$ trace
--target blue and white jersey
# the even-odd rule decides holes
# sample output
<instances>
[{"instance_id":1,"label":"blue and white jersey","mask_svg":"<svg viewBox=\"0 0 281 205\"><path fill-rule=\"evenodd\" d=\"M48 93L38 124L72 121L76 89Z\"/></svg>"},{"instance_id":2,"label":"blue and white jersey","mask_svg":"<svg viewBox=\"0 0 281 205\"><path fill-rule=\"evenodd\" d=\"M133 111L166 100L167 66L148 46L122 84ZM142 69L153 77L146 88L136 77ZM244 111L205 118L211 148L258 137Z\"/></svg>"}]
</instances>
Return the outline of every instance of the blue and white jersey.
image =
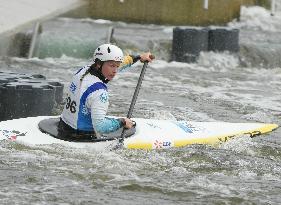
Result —
<instances>
[{"instance_id":1,"label":"blue and white jersey","mask_svg":"<svg viewBox=\"0 0 281 205\"><path fill-rule=\"evenodd\" d=\"M111 132L116 130L121 127L120 122L115 119L105 117L108 107L109 103L108 98L107 86L97 77L93 75L89 74L84 77L82 81L80 81L82 75L88 70L89 66L85 66L78 71L74 76L67 93L66 102L64 109L62 113L61 118L64 122L73 128L77 130L88 131L92 131L94 130L98 132L105 133Z\"/></svg>"},{"instance_id":2,"label":"blue and white jersey","mask_svg":"<svg viewBox=\"0 0 281 205\"><path fill-rule=\"evenodd\" d=\"M61 118L64 122L73 128L77 130L86 131L95 131L99 133L107 133L115 131L119 129L122 125L121 121L117 119L113 118L106 117L107 112L109 104L108 97L108 93L106 84L102 82L99 78L94 75L89 74L84 76L83 80L81 82L80 80L83 74L89 69L90 65L88 65L78 70L74 76L70 85L67 93L66 104L62 113ZM133 57L128 55L124 57L124 60L120 66L118 72L126 70L140 58L138 56L133 58Z\"/></svg>"}]
</instances>

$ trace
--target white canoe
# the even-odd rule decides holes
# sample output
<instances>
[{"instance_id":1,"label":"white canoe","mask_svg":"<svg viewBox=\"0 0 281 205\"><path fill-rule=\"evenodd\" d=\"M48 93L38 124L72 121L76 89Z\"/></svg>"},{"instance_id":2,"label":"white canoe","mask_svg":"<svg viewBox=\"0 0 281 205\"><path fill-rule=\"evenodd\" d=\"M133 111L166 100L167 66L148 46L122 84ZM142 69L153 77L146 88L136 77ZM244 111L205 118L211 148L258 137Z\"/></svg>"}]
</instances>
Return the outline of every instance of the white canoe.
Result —
<instances>
[{"instance_id":1,"label":"white canoe","mask_svg":"<svg viewBox=\"0 0 281 205\"><path fill-rule=\"evenodd\" d=\"M180 147L192 144L214 144L226 141L237 136L246 136L255 137L255 136L270 132L277 128L278 124L252 123L239 123L217 122L203 122L181 121L159 120L135 118L134 120L137 125L135 134L129 137L124 140L124 147L131 149L152 149L176 147ZM95 143L91 142L70 142L58 139L40 131L37 124L43 119L54 118L54 116L41 116L39 117L33 117L10 120L0 122L0 140L4 140L8 139L34 145L45 144L51 144L56 143L78 147L88 146L92 144L98 146L108 142L99 142Z\"/></svg>"}]
</instances>

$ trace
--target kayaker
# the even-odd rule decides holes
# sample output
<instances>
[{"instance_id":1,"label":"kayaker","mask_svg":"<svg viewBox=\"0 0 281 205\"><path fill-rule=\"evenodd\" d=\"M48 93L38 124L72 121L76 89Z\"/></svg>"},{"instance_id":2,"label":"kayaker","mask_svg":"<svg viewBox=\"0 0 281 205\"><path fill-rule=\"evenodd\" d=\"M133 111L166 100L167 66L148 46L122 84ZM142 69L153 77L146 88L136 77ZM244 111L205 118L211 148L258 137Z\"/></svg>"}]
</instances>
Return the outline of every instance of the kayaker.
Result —
<instances>
[{"instance_id":1,"label":"kayaker","mask_svg":"<svg viewBox=\"0 0 281 205\"><path fill-rule=\"evenodd\" d=\"M147 52L137 56L129 55L124 56L122 50L117 46L110 44L103 44L96 49L93 55L93 64L84 66L77 71L74 75L67 92L66 103L60 119L58 129L60 137L65 138L72 138L72 140L83 138L84 139L95 137L97 133L104 134L113 132L122 127L129 129L134 125L133 121L127 118L111 118L106 116L109 104L107 86L106 84L114 78L118 71L124 70L125 68L129 67L138 61L145 62L145 61L152 62L151 53Z\"/></svg>"}]
</instances>

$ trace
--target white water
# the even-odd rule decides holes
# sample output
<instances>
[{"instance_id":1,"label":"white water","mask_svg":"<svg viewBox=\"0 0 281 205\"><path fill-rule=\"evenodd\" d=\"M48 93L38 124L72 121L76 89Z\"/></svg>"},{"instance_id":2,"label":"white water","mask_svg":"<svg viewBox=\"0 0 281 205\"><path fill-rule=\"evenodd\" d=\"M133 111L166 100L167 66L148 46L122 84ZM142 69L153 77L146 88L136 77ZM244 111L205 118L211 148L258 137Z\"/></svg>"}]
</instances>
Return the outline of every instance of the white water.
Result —
<instances>
[{"instance_id":1,"label":"white water","mask_svg":"<svg viewBox=\"0 0 281 205\"><path fill-rule=\"evenodd\" d=\"M257 6L249 7L242 6L241 9L241 14L240 21L234 20L235 21L229 23L228 26L243 29L248 29L266 31L275 32L279 31L280 32L281 27L280 23L281 19L281 1L279 0L280 1L275 1L277 2L276 13L272 16L270 11L262 7Z\"/></svg>"},{"instance_id":2,"label":"white water","mask_svg":"<svg viewBox=\"0 0 281 205\"><path fill-rule=\"evenodd\" d=\"M0 199L2 204L197 204L280 204L281 160L280 154L281 150L281 130L277 131L256 139L242 138L230 141L218 147L213 147L198 145L177 149L148 151L142 150L120 150L107 152L93 149L76 149L59 145L45 146L33 146L6 141L0 142L0 180L1 184L0 193ZM147 70L133 115L135 117L204 121L259 122L272 122L280 124L281 102L280 92L281 72L280 66L270 69L260 66L255 67L251 66L244 68L239 61L239 57L226 53L221 54L213 53L202 53L197 64L180 63L157 60L151 64ZM67 85L73 71L83 65L88 64L88 60L63 56L59 58L34 59L10 58L1 58L0 63L1 70L45 74L48 78L62 81ZM119 74L109 85L110 93L110 103L109 114L116 115L126 115L141 67L139 63L136 69ZM247 28L252 35L266 27L273 29L269 32L275 34L280 27L280 21L271 19L280 18L277 16L267 18L262 10L258 21L250 20L257 9L247 8L248 15L243 13L242 22L238 23L232 22L234 27Z\"/></svg>"}]
</instances>

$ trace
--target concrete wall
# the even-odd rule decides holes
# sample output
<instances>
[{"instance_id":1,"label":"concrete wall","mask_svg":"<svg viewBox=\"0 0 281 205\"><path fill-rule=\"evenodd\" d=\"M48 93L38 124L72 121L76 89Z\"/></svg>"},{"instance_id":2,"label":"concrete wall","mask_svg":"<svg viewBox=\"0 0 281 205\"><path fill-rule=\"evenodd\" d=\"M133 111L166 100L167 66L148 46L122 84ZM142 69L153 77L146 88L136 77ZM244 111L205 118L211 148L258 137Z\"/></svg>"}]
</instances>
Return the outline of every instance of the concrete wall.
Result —
<instances>
[{"instance_id":1,"label":"concrete wall","mask_svg":"<svg viewBox=\"0 0 281 205\"><path fill-rule=\"evenodd\" d=\"M68 11L74 9L78 8L86 4L84 0L29 0L8 0L0 0L0 55L6 55L10 52L10 48L14 45L15 37L14 35L18 32L33 27L35 22L40 22L54 17L63 14ZM13 48L13 53L17 50Z\"/></svg>"},{"instance_id":2,"label":"concrete wall","mask_svg":"<svg viewBox=\"0 0 281 205\"><path fill-rule=\"evenodd\" d=\"M127 22L148 23L162 24L181 25L195 25L193 26L219 25L227 23L235 18L239 18L240 11L240 7L242 4L251 5L257 4L270 6L269 5L270 0L209 0L209 7L207 10L203 8L204 0L89 0L89 15L94 18L99 18L113 20L118 20Z\"/></svg>"}]
</instances>

